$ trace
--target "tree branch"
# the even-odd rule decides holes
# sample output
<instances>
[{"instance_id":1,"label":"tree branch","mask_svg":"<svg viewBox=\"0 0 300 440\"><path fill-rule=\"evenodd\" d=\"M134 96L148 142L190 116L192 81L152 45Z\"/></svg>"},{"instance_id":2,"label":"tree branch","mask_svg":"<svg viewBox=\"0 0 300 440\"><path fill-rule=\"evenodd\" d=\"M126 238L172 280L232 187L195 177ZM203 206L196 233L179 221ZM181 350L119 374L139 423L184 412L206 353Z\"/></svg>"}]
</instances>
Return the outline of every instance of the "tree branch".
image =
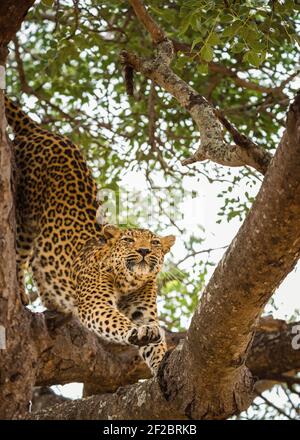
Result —
<instances>
[{"instance_id":1,"label":"tree branch","mask_svg":"<svg viewBox=\"0 0 300 440\"><path fill-rule=\"evenodd\" d=\"M13 150L10 146L6 132L6 123L4 101L5 79L5 67L8 50L7 46L18 30L27 12L35 0L1 0L0 5L0 144L0 267L0 419L19 417L27 411L33 383L32 365L35 361L35 353L28 344L29 336L29 326L20 303L20 298L18 294L16 274L15 229L15 210L13 169L14 163Z\"/></svg>"},{"instance_id":2,"label":"tree branch","mask_svg":"<svg viewBox=\"0 0 300 440\"><path fill-rule=\"evenodd\" d=\"M162 42L162 41L166 39L166 36L164 32L158 25L150 15L144 5L142 1L138 0L129 0L129 2L133 8L135 13L139 20L144 26L150 34L152 39L153 43L157 44Z\"/></svg>"},{"instance_id":3,"label":"tree branch","mask_svg":"<svg viewBox=\"0 0 300 440\"><path fill-rule=\"evenodd\" d=\"M220 73L224 76L230 77L238 86L261 93L270 94L277 97L283 98L287 98L287 95L283 92L283 88L297 75L297 72L294 73L278 87L269 87L263 86L257 83L239 77L237 71L218 63L212 61L208 63L208 68L210 72L216 73ZM199 53L191 51L191 46L187 43L180 42L176 40L172 40L175 52L179 51L193 57L193 59L200 58Z\"/></svg>"},{"instance_id":4,"label":"tree branch","mask_svg":"<svg viewBox=\"0 0 300 440\"><path fill-rule=\"evenodd\" d=\"M85 382L91 384L95 393L113 392L119 387L134 383L141 379L150 378L150 372L148 368L138 355L136 348L109 344L101 340L94 334L83 327L75 318L63 326L50 333L46 325L43 314L33 313L31 319L32 337L39 349L36 386L48 386L58 384L64 384L72 382ZM259 324L247 361L247 365L257 380L272 380L281 381L277 378L292 370L300 370L300 350L293 350L291 342L294 335L292 331L294 326L300 323L283 324L279 326L274 325L279 320L272 320L273 327L269 330ZM176 333L166 331L168 349L174 349L186 336L186 332Z\"/></svg>"},{"instance_id":5,"label":"tree branch","mask_svg":"<svg viewBox=\"0 0 300 440\"><path fill-rule=\"evenodd\" d=\"M124 64L130 66L135 70L144 74L146 77L151 79L176 98L179 103L190 113L200 131L201 141L197 152L188 159L182 161L183 165L191 164L197 161L203 161L208 159L220 164L234 167L239 166L248 165L254 167L264 175L271 159L271 155L266 151L249 140L245 142L246 136L235 136L235 142L240 142L233 145L226 143L223 137L222 122L224 125L224 118L219 118L213 107L209 104L205 98L200 95L177 75L173 71L170 66L172 60L174 55L174 47L172 41L167 38L164 33L149 15L141 0L130 0L138 18L150 33L153 41L157 44L158 51L158 55L151 60L145 60L132 53L123 50L121 54L121 59Z\"/></svg>"},{"instance_id":6,"label":"tree branch","mask_svg":"<svg viewBox=\"0 0 300 440\"><path fill-rule=\"evenodd\" d=\"M273 408L279 413L284 416L288 419L293 420L293 418L283 409L276 405L264 396L260 394L257 395L268 405L268 406Z\"/></svg>"}]
</instances>

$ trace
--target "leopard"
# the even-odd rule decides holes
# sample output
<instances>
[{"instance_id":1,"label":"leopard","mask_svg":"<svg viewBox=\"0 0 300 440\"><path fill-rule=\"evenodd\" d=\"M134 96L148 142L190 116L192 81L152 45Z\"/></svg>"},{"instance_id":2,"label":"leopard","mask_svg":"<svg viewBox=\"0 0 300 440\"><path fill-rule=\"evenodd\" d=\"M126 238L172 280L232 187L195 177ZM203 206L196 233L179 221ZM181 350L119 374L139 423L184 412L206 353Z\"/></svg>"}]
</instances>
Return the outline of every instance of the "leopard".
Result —
<instances>
[{"instance_id":1,"label":"leopard","mask_svg":"<svg viewBox=\"0 0 300 440\"><path fill-rule=\"evenodd\" d=\"M48 310L74 317L85 327L106 341L136 347L141 357L155 376L167 349L164 332L159 323L157 309L157 278L163 266L165 255L169 252L175 241L174 235L161 236L147 229L124 227L99 220L102 208L97 196L98 192L97 186L80 148L64 135L50 132L23 111L19 104L6 95L5 101L6 118L13 135L12 143L15 157L16 207L16 236L17 274L20 297L24 306L28 305L28 296L25 290L25 273L31 271L42 305Z\"/></svg>"}]
</instances>

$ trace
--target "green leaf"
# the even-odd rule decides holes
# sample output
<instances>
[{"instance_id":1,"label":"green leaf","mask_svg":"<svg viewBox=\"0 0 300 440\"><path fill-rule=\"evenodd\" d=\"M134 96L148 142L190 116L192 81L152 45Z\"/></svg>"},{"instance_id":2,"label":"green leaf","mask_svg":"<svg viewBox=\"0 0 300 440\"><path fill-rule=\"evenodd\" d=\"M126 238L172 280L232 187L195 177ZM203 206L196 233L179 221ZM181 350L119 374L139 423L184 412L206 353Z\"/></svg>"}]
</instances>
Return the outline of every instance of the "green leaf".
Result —
<instances>
[{"instance_id":1,"label":"green leaf","mask_svg":"<svg viewBox=\"0 0 300 440\"><path fill-rule=\"evenodd\" d=\"M189 15L183 20L182 21L178 31L179 31L178 36L181 36L186 33L191 24L192 19L193 17L193 13Z\"/></svg>"},{"instance_id":2,"label":"green leaf","mask_svg":"<svg viewBox=\"0 0 300 440\"><path fill-rule=\"evenodd\" d=\"M204 61L209 62L213 59L213 54L214 54L213 50L211 46L207 44L205 44L202 48L200 52L201 56L201 57Z\"/></svg>"},{"instance_id":3,"label":"green leaf","mask_svg":"<svg viewBox=\"0 0 300 440\"><path fill-rule=\"evenodd\" d=\"M236 20L236 21L226 28L225 29L222 34L223 37L232 37L236 35L239 28L241 28L242 24L240 20Z\"/></svg>"},{"instance_id":4,"label":"green leaf","mask_svg":"<svg viewBox=\"0 0 300 440\"><path fill-rule=\"evenodd\" d=\"M194 38L191 48L191 50L193 50L195 46L199 43L203 41L203 37L202 36L198 36L195 40Z\"/></svg>"},{"instance_id":5,"label":"green leaf","mask_svg":"<svg viewBox=\"0 0 300 440\"><path fill-rule=\"evenodd\" d=\"M209 36L207 40L207 43L213 46L214 45L220 44L221 42L220 36L215 32L212 32Z\"/></svg>"},{"instance_id":6,"label":"green leaf","mask_svg":"<svg viewBox=\"0 0 300 440\"><path fill-rule=\"evenodd\" d=\"M246 42L249 42L249 46L256 51L260 51L264 49L265 47L265 43L261 41L253 39L250 42L249 40Z\"/></svg>"},{"instance_id":7,"label":"green leaf","mask_svg":"<svg viewBox=\"0 0 300 440\"><path fill-rule=\"evenodd\" d=\"M240 53L248 47L243 43L237 43L235 44L231 47L231 52L234 53Z\"/></svg>"},{"instance_id":8,"label":"green leaf","mask_svg":"<svg viewBox=\"0 0 300 440\"><path fill-rule=\"evenodd\" d=\"M182 70L182 69L187 63L189 59L188 58L188 57L182 55L182 56L179 57L176 62L176 67L178 70Z\"/></svg>"},{"instance_id":9,"label":"green leaf","mask_svg":"<svg viewBox=\"0 0 300 440\"><path fill-rule=\"evenodd\" d=\"M197 70L200 74L204 75L208 74L208 64L198 64L197 66Z\"/></svg>"},{"instance_id":10,"label":"green leaf","mask_svg":"<svg viewBox=\"0 0 300 440\"><path fill-rule=\"evenodd\" d=\"M257 52L251 50L251 51L246 52L243 57L243 61L245 61L251 64L256 67L259 67L261 63L265 60L266 54L266 52L257 53Z\"/></svg>"},{"instance_id":11,"label":"green leaf","mask_svg":"<svg viewBox=\"0 0 300 440\"><path fill-rule=\"evenodd\" d=\"M55 0L42 0L42 2L44 5L49 7L52 6Z\"/></svg>"}]
</instances>

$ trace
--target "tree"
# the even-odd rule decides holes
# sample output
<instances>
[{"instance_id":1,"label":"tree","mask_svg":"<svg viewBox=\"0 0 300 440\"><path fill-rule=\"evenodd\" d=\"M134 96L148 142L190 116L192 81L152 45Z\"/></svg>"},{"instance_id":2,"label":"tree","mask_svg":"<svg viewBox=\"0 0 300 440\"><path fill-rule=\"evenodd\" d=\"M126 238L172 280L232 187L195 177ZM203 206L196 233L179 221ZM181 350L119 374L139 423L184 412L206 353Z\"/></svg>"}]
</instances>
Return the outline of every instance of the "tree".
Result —
<instances>
[{"instance_id":1,"label":"tree","mask_svg":"<svg viewBox=\"0 0 300 440\"><path fill-rule=\"evenodd\" d=\"M212 185L221 180L225 186L220 220L239 217L245 220L239 232L227 250L206 286L197 307L197 298L205 283L210 260L195 263L183 271L175 270L176 264L169 263L169 276L161 278L161 293L165 295L163 317L168 329L170 351L164 360L157 377L137 384L139 378L149 378L149 373L136 356L135 349L106 345L73 321L53 331L48 330L45 314L35 313L21 307L17 295L14 274L13 228L3 229L7 248L2 266L4 275L11 274L11 280L1 284L2 298L18 306L3 321L8 331L8 349L1 351L1 417L26 417L33 387L80 381L85 382L85 395L99 394L83 401L68 402L31 414L31 418L196 418L227 418L248 408L256 393L279 382L287 383L292 393L298 393L299 379L294 372L300 371L300 352L291 345L297 323L258 319L274 291L295 265L299 257L299 221L300 201L298 196L300 163L299 147L300 101L296 96L287 112L289 101L295 93L293 80L297 74L297 9L296 2L217 2L150 1L147 9L140 0L108 2L101 5L91 0L83 3L41 2L28 14L21 33L13 37L20 23L13 30L8 72L9 91L38 99L26 101L46 126L62 130L85 149L87 158L101 185L116 191L124 168L128 172L137 168L144 173L150 188L158 187L160 204L163 210L168 196L161 191L163 187L181 188L184 177L208 178ZM163 211L160 227L173 221L186 240L186 257L192 258L201 253L202 236L189 236ZM228 196L239 182L260 183L260 174L265 175L256 201L245 193L245 201ZM187 334L173 332L182 329L182 322L176 319L176 305L188 316L193 315ZM8 183L3 191L12 207L9 160L2 164ZM8 211L2 210L1 229L11 225ZM134 224L142 221L139 213L125 220ZM122 208L117 214L120 222L124 214ZM201 147L196 147L200 131ZM126 97L125 85L132 97ZM280 127L286 128L280 139ZM237 173L231 167L242 166ZM213 162L227 167L210 166ZM210 162L194 163L206 159Z\"/></svg>"}]
</instances>

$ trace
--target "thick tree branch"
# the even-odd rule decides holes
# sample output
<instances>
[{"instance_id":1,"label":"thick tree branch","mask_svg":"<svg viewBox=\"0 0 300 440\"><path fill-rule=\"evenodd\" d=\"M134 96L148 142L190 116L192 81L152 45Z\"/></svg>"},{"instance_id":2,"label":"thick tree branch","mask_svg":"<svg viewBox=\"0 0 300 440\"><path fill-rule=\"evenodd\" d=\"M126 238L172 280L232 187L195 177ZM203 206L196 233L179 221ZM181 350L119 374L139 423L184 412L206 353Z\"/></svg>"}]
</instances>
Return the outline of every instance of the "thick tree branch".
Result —
<instances>
[{"instance_id":1,"label":"thick tree branch","mask_svg":"<svg viewBox=\"0 0 300 440\"><path fill-rule=\"evenodd\" d=\"M300 325L300 322L289 323L289 324L279 321L282 324L268 330L263 327L259 327L255 335L253 344L249 352L246 362L252 373L259 380L275 380L278 382L283 382L286 380L285 376L287 373L300 371L300 349L295 349L292 342L295 337L294 328Z\"/></svg>"},{"instance_id":2,"label":"thick tree branch","mask_svg":"<svg viewBox=\"0 0 300 440\"><path fill-rule=\"evenodd\" d=\"M265 305L279 284L295 265L300 255L300 238L299 229L300 207L300 96L298 96L289 111L286 130L254 204L243 225L216 269L202 296L200 303L195 312L185 340L164 359L157 377L140 384L131 385L112 394L99 396L53 408L47 413L36 414L35 418L81 418L171 418L224 419L247 408L254 398L253 389L254 381L245 363L250 351L255 329L255 324Z\"/></svg>"},{"instance_id":3,"label":"thick tree branch","mask_svg":"<svg viewBox=\"0 0 300 440\"><path fill-rule=\"evenodd\" d=\"M150 34L152 39L153 43L157 44L162 42L162 41L166 39L166 36L164 32L154 20L147 11L142 1L138 0L129 0L129 2L133 8L135 13L139 20L144 26Z\"/></svg>"},{"instance_id":4,"label":"thick tree branch","mask_svg":"<svg viewBox=\"0 0 300 440\"><path fill-rule=\"evenodd\" d=\"M126 347L103 342L94 334L83 327L75 318L53 332L49 332L44 319L44 314L33 313L31 317L32 338L39 350L36 382L36 386L45 386L75 382L85 382L91 385L94 393L114 392L118 387L134 383L141 379L150 378L150 372L146 365L137 354L137 350L131 347ZM278 320L272 320L268 329L259 325L247 361L247 365L257 380L274 380L274 376L282 375L292 370L300 370L300 350L294 350L291 343L293 336L293 327L300 324L296 323L278 325ZM186 336L186 332L178 333L167 332L168 349L174 349Z\"/></svg>"},{"instance_id":5,"label":"thick tree branch","mask_svg":"<svg viewBox=\"0 0 300 440\"><path fill-rule=\"evenodd\" d=\"M33 4L35 0L1 0L0 5L0 131L0 419L20 416L28 410L28 404L31 394L31 390L35 379L32 373L32 365L35 361L35 352L28 343L30 328L22 309L17 289L16 270L15 235L15 218L13 170L13 153L10 147L6 133L6 122L4 104L5 74L5 65L8 52L8 44L20 27L29 7Z\"/></svg>"},{"instance_id":6,"label":"thick tree branch","mask_svg":"<svg viewBox=\"0 0 300 440\"><path fill-rule=\"evenodd\" d=\"M1 65L5 61L8 53L8 43L15 37L16 33L19 29L26 15L28 10L33 4L35 0L2 0L0 4L1 29L0 36L0 55Z\"/></svg>"},{"instance_id":7,"label":"thick tree branch","mask_svg":"<svg viewBox=\"0 0 300 440\"><path fill-rule=\"evenodd\" d=\"M166 356L157 377L144 382L120 388L117 392L65 404L37 414L33 418L225 418L248 407L253 397L252 389L253 381L248 367L254 372L249 363L256 320L275 288L291 269L299 257L300 242L299 231L300 200L298 196L300 185L300 97L291 108L287 128L256 202L246 221L216 270L204 293L185 340ZM105 350L96 337L73 321L64 328L49 333L42 315L35 315L21 307L16 294L15 271L13 267L10 282L1 279L2 298L10 300L7 317L10 324L8 338L8 350L1 354L0 397L0 417L20 417L24 412L36 377L42 383L56 380L58 369L62 381L76 380L78 376L88 382L96 373L104 385L101 392L115 390L115 380L124 381L120 366L128 365L127 384L138 377L134 349L128 359L128 353L115 346ZM169 67L174 51L162 33L159 41L159 31L146 15L143 23L154 36L153 40L159 44L159 55L152 61L138 60L146 76L151 74L173 91L175 96L190 112L199 127L203 127L207 143L201 144L208 148L216 147L215 141L222 142L219 124L212 128L208 123L216 123L214 111L206 101L172 72ZM13 223L5 206L3 225L8 224L10 240L13 236ZM9 208L13 207L10 184L6 179L7 188L5 192ZM139 9L141 2L131 0L142 18L146 8ZM14 262L14 246L12 242L8 263ZM231 151L230 160L241 160L241 156ZM84 362L85 372L77 366ZM209 134L215 136L212 143Z\"/></svg>"},{"instance_id":8,"label":"thick tree branch","mask_svg":"<svg viewBox=\"0 0 300 440\"><path fill-rule=\"evenodd\" d=\"M224 124L224 117L219 119L218 115L210 104L190 86L174 73L170 66L172 60L174 55L174 47L172 41L167 38L164 33L149 15L141 0L130 0L138 18L150 33L153 41L157 44L158 54L153 60L145 60L132 53L126 51L122 51L121 56L122 61L125 65L130 66L135 70L144 74L146 77L151 79L176 98L179 103L190 113L200 132L201 140L198 150L188 159L182 161L183 165L191 164L197 161L211 160L222 165L233 166L239 166L248 165L254 167L264 175L271 159L271 155L266 151L249 140L245 142L245 136L239 135L234 137L235 144L232 145L225 142L223 135L222 124L228 129L229 124Z\"/></svg>"},{"instance_id":9,"label":"thick tree branch","mask_svg":"<svg viewBox=\"0 0 300 440\"><path fill-rule=\"evenodd\" d=\"M119 387L138 382L138 380L150 378L150 372L145 363L143 363L134 348L108 344L102 341L94 334L83 327L77 320L73 319L64 326L57 329L53 332L49 332L45 323L44 314L30 313L31 317L32 341L38 348L36 371L36 382L38 386L34 391L32 399L32 411L37 411L60 402L69 400L56 395L45 385L63 384L71 382L85 382L85 396L90 395L116 391ZM256 387L260 391L280 382L294 383L292 377L287 375L291 371L300 371L300 350L293 350L291 342L294 336L292 328L300 323L285 324L284 321L272 320L268 322L268 327L259 325L254 340L247 362L248 367L259 382ZM174 349L181 340L185 338L186 333L175 333L167 332L168 349Z\"/></svg>"},{"instance_id":10,"label":"thick tree branch","mask_svg":"<svg viewBox=\"0 0 300 440\"><path fill-rule=\"evenodd\" d=\"M49 331L44 318L44 314L34 313L31 317L32 341L37 347L39 351L36 381L36 386L46 386L73 382L98 383L100 392L112 392L119 386L128 383L133 383L137 381L141 374L139 371L141 369L140 362L136 362L138 355L137 351L133 349L129 349L122 352L124 347L112 344L108 344L102 341L94 334L82 326L78 321L74 319L53 331ZM145 371L145 367L141 368Z\"/></svg>"}]
</instances>

